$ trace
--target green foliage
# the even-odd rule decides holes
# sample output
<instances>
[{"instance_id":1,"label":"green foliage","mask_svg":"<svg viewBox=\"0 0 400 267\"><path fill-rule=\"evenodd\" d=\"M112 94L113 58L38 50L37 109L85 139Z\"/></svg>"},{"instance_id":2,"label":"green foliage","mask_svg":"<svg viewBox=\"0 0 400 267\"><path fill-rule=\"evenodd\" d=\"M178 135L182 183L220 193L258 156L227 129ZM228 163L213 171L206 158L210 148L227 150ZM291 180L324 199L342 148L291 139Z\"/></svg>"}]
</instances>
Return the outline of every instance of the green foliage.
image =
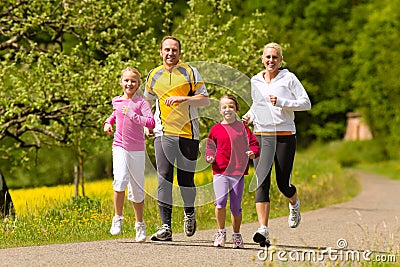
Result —
<instances>
[{"instance_id":1,"label":"green foliage","mask_svg":"<svg viewBox=\"0 0 400 267\"><path fill-rule=\"evenodd\" d=\"M385 145L383 140L375 139L374 140L354 141L340 141L330 142L329 144L323 145L314 144L311 149L314 153L320 155L321 160L328 160L331 158L335 158L338 163L343 167L349 168L350 167L354 167L360 164L371 164L379 162L384 162L390 159Z\"/></svg>"},{"instance_id":2,"label":"green foliage","mask_svg":"<svg viewBox=\"0 0 400 267\"><path fill-rule=\"evenodd\" d=\"M248 71L259 69L254 62L254 51L260 48L260 39L256 36L267 36L265 27L258 27L262 18L261 14L256 14L256 19L241 26L240 32L251 32L254 38L250 40L236 39L233 25L237 18L233 15L228 1L189 1L182 18L175 16L172 2L157 0L138 1L130 0L122 0L117 2L101 1L71 2L67 1L56 3L49 1L36 2L32 5L22 1L19 6L16 1L1 2L0 9L2 20L7 22L2 29L1 63L0 80L0 148L5 161L20 159L26 160L39 148L45 144L50 147L56 145L71 147L76 161L80 164L92 156L88 151L100 151L106 149L97 145L95 141L102 138L109 140L101 131L101 124L111 111L111 98L120 93L118 82L119 72L129 65L137 67L144 78L150 69L161 63L158 52L161 35L173 34L181 39L184 49L183 61L211 61ZM212 83L209 87L211 95L222 88ZM209 126L206 121L202 123L205 135ZM6 137L13 138L14 142L4 141ZM148 142L149 151L153 151L151 142ZM15 149L22 153L15 158ZM31 149L30 153L18 148ZM238 52L231 55L231 49Z\"/></svg>"},{"instance_id":3,"label":"green foliage","mask_svg":"<svg viewBox=\"0 0 400 267\"><path fill-rule=\"evenodd\" d=\"M23 188L45 186L51 186L65 184L73 184L74 165L76 165L76 160L73 152L71 148L48 146L44 145L41 149L33 151L26 156L35 159L21 164L18 158L22 152L30 152L20 148L13 152L14 155L8 155L14 158L16 165L2 170L3 174L7 181L9 187L14 189L19 188ZM111 150L106 148L111 148L111 140L105 141L97 141L99 146L104 147L103 151L96 151L94 147L89 147L86 153L91 156L84 161L84 173L86 181L90 181L112 177L112 159ZM6 166L10 160L0 160L0 166Z\"/></svg>"},{"instance_id":4,"label":"green foliage","mask_svg":"<svg viewBox=\"0 0 400 267\"><path fill-rule=\"evenodd\" d=\"M7 246L28 246L44 244L48 244L62 242L75 242L81 240L94 240L104 235L97 230L100 228L105 228L108 226L104 220L105 215L100 200L96 199L90 199L86 197L72 198L68 203L56 203L51 207L42 211L38 214L33 214L25 215L13 218L8 218L3 221L1 231L7 241ZM5 243L0 246L4 247Z\"/></svg>"},{"instance_id":5,"label":"green foliage","mask_svg":"<svg viewBox=\"0 0 400 267\"><path fill-rule=\"evenodd\" d=\"M331 161L333 158L342 168L351 168L363 170L363 171L387 176L393 179L400 179L400 163L399 159L391 160L386 141L385 139L372 139L374 140L354 141L336 141L325 144L319 144L315 143L307 149L306 155L316 155L317 159L324 161Z\"/></svg>"},{"instance_id":6,"label":"green foliage","mask_svg":"<svg viewBox=\"0 0 400 267\"><path fill-rule=\"evenodd\" d=\"M300 146L306 146L315 140L322 141L341 139L345 131L347 111L360 111L365 114L375 136L387 139L385 146L391 158L399 157L400 134L399 101L399 69L396 64L399 60L399 1L362 0L358 1L335 0L257 1L198 0L180 1L149 0L87 1L27 1L7 0L0 2L0 149L4 165L19 166L37 157L39 147L68 146L73 152L74 160L81 164L111 147L97 144L100 139L111 141L101 130L101 124L111 111L111 98L122 92L118 84L119 72L127 66L138 67L144 80L149 70L160 64L159 43L163 36L172 34L181 39L183 50L182 60L188 62L205 62L210 64L199 66L212 98L217 100L221 94L228 92L238 93L242 106L241 112L245 112L249 104L249 78L264 68L259 60L264 43L275 41L283 44L286 67L297 75L304 85L312 101L312 111L295 114ZM202 139L216 119L205 111L205 118L201 122ZM152 142L148 140L148 150L152 160ZM204 111L215 110L215 103Z\"/></svg>"},{"instance_id":7,"label":"green foliage","mask_svg":"<svg viewBox=\"0 0 400 267\"><path fill-rule=\"evenodd\" d=\"M399 114L400 110L400 82L398 78L400 75L400 70L397 66L400 59L400 53L398 49L400 42L399 26L400 18L400 3L397 1L380 1L366 6L363 18L365 22L354 43L354 52L353 63L359 67L358 71L353 83L354 88L350 94L357 103L357 108L365 114L368 122L372 129L374 136L383 139L387 139L387 143L386 147L389 151L392 158L398 158L400 154L399 148L400 142Z\"/></svg>"}]
</instances>

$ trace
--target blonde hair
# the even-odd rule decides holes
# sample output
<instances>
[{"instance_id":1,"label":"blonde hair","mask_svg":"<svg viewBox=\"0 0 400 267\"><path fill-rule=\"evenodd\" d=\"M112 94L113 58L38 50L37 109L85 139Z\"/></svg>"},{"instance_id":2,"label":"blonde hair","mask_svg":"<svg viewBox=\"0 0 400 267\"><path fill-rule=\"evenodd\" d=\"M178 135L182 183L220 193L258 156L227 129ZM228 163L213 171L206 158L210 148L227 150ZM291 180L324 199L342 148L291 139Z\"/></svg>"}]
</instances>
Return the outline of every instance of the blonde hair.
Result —
<instances>
[{"instance_id":1,"label":"blonde hair","mask_svg":"<svg viewBox=\"0 0 400 267\"><path fill-rule=\"evenodd\" d=\"M279 56L280 55L282 57L283 57L282 46L277 43L273 42L272 42L270 43L269 43L264 46L264 50L263 51L267 48L272 48L276 50Z\"/></svg>"},{"instance_id":2,"label":"blonde hair","mask_svg":"<svg viewBox=\"0 0 400 267\"><path fill-rule=\"evenodd\" d=\"M135 96L143 96L143 92L140 88L142 82L141 80L141 76L139 71L135 68L131 67L128 67L122 71L121 74L121 79L120 77L121 81L125 72L131 72L135 74L138 78L139 87L137 89L134 95Z\"/></svg>"}]
</instances>

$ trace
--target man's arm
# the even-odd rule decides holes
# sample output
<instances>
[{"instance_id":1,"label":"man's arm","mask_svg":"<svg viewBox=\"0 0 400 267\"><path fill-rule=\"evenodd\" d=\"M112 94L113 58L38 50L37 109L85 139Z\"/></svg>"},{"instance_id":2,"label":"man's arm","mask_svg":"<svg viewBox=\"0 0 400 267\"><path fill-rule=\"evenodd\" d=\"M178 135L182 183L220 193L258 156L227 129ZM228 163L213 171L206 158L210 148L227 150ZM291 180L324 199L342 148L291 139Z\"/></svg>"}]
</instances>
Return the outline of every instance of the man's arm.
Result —
<instances>
[{"instance_id":1,"label":"man's arm","mask_svg":"<svg viewBox=\"0 0 400 267\"><path fill-rule=\"evenodd\" d=\"M175 103L181 103L186 102L188 105L200 107L198 106L206 106L210 104L209 96L201 95L203 94L197 94L199 95L189 96L171 96L166 99L164 103L166 104L164 105L170 106Z\"/></svg>"}]
</instances>

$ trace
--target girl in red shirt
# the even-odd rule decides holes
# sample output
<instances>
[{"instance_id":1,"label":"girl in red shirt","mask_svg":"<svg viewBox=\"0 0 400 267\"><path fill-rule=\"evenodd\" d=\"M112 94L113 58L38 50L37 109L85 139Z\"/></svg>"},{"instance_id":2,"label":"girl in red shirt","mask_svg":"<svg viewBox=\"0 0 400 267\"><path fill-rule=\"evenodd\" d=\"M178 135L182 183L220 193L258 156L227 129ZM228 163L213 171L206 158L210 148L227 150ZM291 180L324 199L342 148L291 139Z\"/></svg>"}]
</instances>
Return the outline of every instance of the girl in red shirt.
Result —
<instances>
[{"instance_id":1,"label":"girl in red shirt","mask_svg":"<svg viewBox=\"0 0 400 267\"><path fill-rule=\"evenodd\" d=\"M234 248L244 248L243 241L240 231L242 216L241 204L244 186L244 175L248 175L249 159L253 159L259 156L259 147L257 139L248 127L242 122L237 119L237 113L239 110L239 104L235 96L230 94L221 96L219 110L223 120L212 127L208 136L206 144L206 161L212 164L213 174L213 185L216 198L215 205L216 207L215 212L219 229L216 235L214 246L221 247L225 245L226 239L226 230L225 226L226 214L226 205L229 193L230 197L230 206L233 231L232 235Z\"/></svg>"}]
</instances>

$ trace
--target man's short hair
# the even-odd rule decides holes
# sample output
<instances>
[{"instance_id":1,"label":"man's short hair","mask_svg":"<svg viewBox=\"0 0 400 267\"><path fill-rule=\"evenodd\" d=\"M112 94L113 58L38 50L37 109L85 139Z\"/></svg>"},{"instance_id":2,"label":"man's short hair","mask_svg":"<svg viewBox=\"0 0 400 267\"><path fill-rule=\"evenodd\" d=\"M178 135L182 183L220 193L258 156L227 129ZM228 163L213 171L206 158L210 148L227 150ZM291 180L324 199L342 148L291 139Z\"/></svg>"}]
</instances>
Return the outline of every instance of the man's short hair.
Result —
<instances>
[{"instance_id":1,"label":"man's short hair","mask_svg":"<svg viewBox=\"0 0 400 267\"><path fill-rule=\"evenodd\" d=\"M179 39L173 36L164 36L162 40L161 41L160 48L162 51L163 42L168 39L171 39L177 42L178 42L179 52L181 51L181 44Z\"/></svg>"}]
</instances>

